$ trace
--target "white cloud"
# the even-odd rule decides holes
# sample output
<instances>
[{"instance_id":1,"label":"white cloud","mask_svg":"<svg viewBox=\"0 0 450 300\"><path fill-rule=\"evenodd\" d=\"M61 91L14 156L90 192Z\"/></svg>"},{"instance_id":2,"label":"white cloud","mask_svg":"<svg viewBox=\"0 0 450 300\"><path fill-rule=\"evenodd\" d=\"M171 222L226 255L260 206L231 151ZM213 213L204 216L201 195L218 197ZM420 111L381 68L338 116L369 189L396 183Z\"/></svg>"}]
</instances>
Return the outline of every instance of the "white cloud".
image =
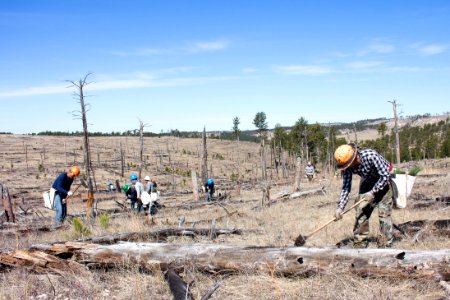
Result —
<instances>
[{"instance_id":1,"label":"white cloud","mask_svg":"<svg viewBox=\"0 0 450 300\"><path fill-rule=\"evenodd\" d=\"M407 66L398 66L394 67L389 67L385 69L385 71L392 72L407 72L405 73L412 72L426 72L433 71L433 69L431 68L413 67Z\"/></svg>"},{"instance_id":2,"label":"white cloud","mask_svg":"<svg viewBox=\"0 0 450 300\"><path fill-rule=\"evenodd\" d=\"M390 53L394 52L395 48L395 46L390 44L378 43L374 43L370 45L369 45L368 49L370 53L371 52L379 53L383 54Z\"/></svg>"},{"instance_id":3,"label":"white cloud","mask_svg":"<svg viewBox=\"0 0 450 300\"><path fill-rule=\"evenodd\" d=\"M274 68L275 71L282 74L291 75L322 75L331 73L334 71L330 68L325 66L313 65L288 65L284 66L278 66Z\"/></svg>"},{"instance_id":4,"label":"white cloud","mask_svg":"<svg viewBox=\"0 0 450 300\"><path fill-rule=\"evenodd\" d=\"M200 42L196 42L186 47L186 50L191 53L205 52L222 50L223 49L227 48L229 46L229 42L225 40L216 40L218 41Z\"/></svg>"},{"instance_id":5,"label":"white cloud","mask_svg":"<svg viewBox=\"0 0 450 300\"><path fill-rule=\"evenodd\" d=\"M126 57L127 56L151 56L160 55L183 54L189 53L193 54L205 52L217 51L225 49L230 46L230 42L226 40L213 40L211 41L204 41L189 43L183 46L179 47L157 48L140 48L132 50L126 51L113 51L109 52L113 55Z\"/></svg>"},{"instance_id":6,"label":"white cloud","mask_svg":"<svg viewBox=\"0 0 450 300\"><path fill-rule=\"evenodd\" d=\"M254 73L258 71L258 69L249 67L245 67L247 68L243 68L242 71L242 72L247 74Z\"/></svg>"},{"instance_id":7,"label":"white cloud","mask_svg":"<svg viewBox=\"0 0 450 300\"><path fill-rule=\"evenodd\" d=\"M42 86L37 86L20 89L5 91L0 91L0 98L16 97L25 96L33 96L42 95L55 94L66 93L70 91L67 88L67 83L66 85L62 85Z\"/></svg>"},{"instance_id":8,"label":"white cloud","mask_svg":"<svg viewBox=\"0 0 450 300\"><path fill-rule=\"evenodd\" d=\"M380 66L384 64L384 62L378 61L353 61L355 62L350 62L346 64L346 66L352 69L368 69Z\"/></svg>"},{"instance_id":9,"label":"white cloud","mask_svg":"<svg viewBox=\"0 0 450 300\"><path fill-rule=\"evenodd\" d=\"M439 54L445 52L448 48L448 46L437 44L431 44L429 45L423 46L418 48L419 52L424 55L429 56Z\"/></svg>"},{"instance_id":10,"label":"white cloud","mask_svg":"<svg viewBox=\"0 0 450 300\"><path fill-rule=\"evenodd\" d=\"M137 74L126 78L115 79L110 76L104 75L98 76L101 78L105 78L105 80L92 80L92 83L86 86L86 92L105 90L125 89L144 88L169 87L185 86L200 85L212 82L224 81L242 79L242 77L236 76L195 77L186 77L164 78L160 78L150 74L142 73ZM20 89L0 91L0 98L7 98L27 96L33 96L55 94L71 94L70 83L65 83L67 84L28 87Z\"/></svg>"},{"instance_id":11,"label":"white cloud","mask_svg":"<svg viewBox=\"0 0 450 300\"><path fill-rule=\"evenodd\" d=\"M141 49L137 49L129 51L112 51L111 54L117 56L124 56L122 57L131 56L146 56L161 55L165 55L173 53L173 50L169 49L148 48L139 48Z\"/></svg>"}]
</instances>

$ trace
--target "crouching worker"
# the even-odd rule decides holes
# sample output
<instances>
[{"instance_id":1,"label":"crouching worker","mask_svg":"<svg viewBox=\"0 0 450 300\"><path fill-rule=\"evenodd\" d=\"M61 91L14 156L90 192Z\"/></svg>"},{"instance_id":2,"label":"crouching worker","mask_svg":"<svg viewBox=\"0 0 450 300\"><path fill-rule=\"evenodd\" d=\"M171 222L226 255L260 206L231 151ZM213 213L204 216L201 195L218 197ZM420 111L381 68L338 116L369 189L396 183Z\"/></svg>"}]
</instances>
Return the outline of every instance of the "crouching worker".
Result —
<instances>
[{"instance_id":1,"label":"crouching worker","mask_svg":"<svg viewBox=\"0 0 450 300\"><path fill-rule=\"evenodd\" d=\"M392 166L384 157L374 150L370 149L358 149L355 144L350 143L338 147L334 154L338 170L342 171L343 185L337 209L335 213L336 220L341 219L343 211L347 205L348 199L352 184L352 175L356 174L361 177L359 189L359 196L357 200L364 198L366 201L356 207L356 218L353 230L353 248L365 248L368 246L369 224L369 219L375 208L378 208L380 235L377 241L378 247L392 247L393 241L393 226L391 217L393 202L392 184L390 174Z\"/></svg>"},{"instance_id":2,"label":"crouching worker","mask_svg":"<svg viewBox=\"0 0 450 300\"><path fill-rule=\"evenodd\" d=\"M130 203L130 208L133 212L135 209L135 208L137 200L137 194L135 188L127 184L125 184L122 188L126 196L126 200Z\"/></svg>"},{"instance_id":3,"label":"crouching worker","mask_svg":"<svg viewBox=\"0 0 450 300\"><path fill-rule=\"evenodd\" d=\"M306 167L305 169L305 173L307 177L309 182L311 182L313 180L315 173L314 166L310 163L312 162L308 162Z\"/></svg>"},{"instance_id":4,"label":"crouching worker","mask_svg":"<svg viewBox=\"0 0 450 300\"><path fill-rule=\"evenodd\" d=\"M208 179L204 186L206 195L206 200L207 202L212 201L213 196L215 191L214 186L214 180L212 179Z\"/></svg>"},{"instance_id":5,"label":"crouching worker","mask_svg":"<svg viewBox=\"0 0 450 300\"><path fill-rule=\"evenodd\" d=\"M62 173L57 177L52 186L52 188L56 190L55 193L54 204L56 213L55 218L55 222L56 226L62 225L66 217L67 213L67 205L66 201L67 197L72 195L70 189L75 177L79 176L80 170L78 166L72 166L67 173Z\"/></svg>"}]
</instances>

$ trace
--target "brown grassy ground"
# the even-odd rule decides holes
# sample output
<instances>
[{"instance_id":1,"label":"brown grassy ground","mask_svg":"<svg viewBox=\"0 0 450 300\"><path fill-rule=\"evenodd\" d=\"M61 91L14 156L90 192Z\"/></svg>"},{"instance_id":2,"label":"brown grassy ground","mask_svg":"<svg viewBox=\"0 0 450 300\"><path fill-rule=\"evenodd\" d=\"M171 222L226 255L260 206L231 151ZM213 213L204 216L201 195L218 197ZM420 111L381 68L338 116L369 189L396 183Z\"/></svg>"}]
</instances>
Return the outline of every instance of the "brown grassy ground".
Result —
<instances>
[{"instance_id":1,"label":"brown grassy ground","mask_svg":"<svg viewBox=\"0 0 450 300\"><path fill-rule=\"evenodd\" d=\"M264 230L262 234L248 234L240 236L221 236L213 242L240 245L281 246L292 246L294 237L300 233L306 234L332 217L340 191L341 180L322 172L311 184L302 179L302 189L306 190L325 185L327 194L275 203L270 207L258 208L262 193L255 181L260 175L256 170L259 165L258 144L240 142L239 153L235 143L228 141L208 140L209 160L221 191L232 184L230 179L233 173L237 173L237 159L240 158L242 180L245 187L239 197L230 189L231 198L224 207L230 212L238 211L230 217L223 207L213 205L191 210L179 208L180 204L192 201L192 195L180 193L190 189L190 177L183 176L182 172L194 168L200 173L200 139L146 138L144 152L148 165L143 175L157 176L163 196L162 201L167 207L159 211L154 225L144 224L144 216L132 214L112 219L107 228L102 228L97 220L91 227L93 235L123 232L152 230L178 226L178 216L185 215L187 227L193 222L198 222L198 227L207 226L213 218L224 217L217 221L216 227L223 227ZM248 274L223 277L204 274L187 268L182 275L186 282L193 282L191 289L196 300L218 279L223 283L214 295L213 299L436 299L445 297L445 293L436 282L423 280L396 280L380 278L363 278L350 274L316 275L309 278L295 278L273 277L268 274ZM159 270L147 275L133 269L124 268L116 271L93 271L92 278L81 278L74 276L36 275L20 270L0 274L0 299L172 299L170 291ZM48 216L47 223L53 222L53 213L41 207L41 193L50 186L58 172L68 168L71 163L81 161L81 139L75 138L13 136L2 136L0 147L1 182L9 187L16 206L33 207ZM97 181L100 189L105 189L106 180L111 177L124 183L126 179L120 178L120 164L112 161L118 151L118 144L128 145L126 161L130 163L126 171L127 177L134 169L137 138L93 138L91 142ZM424 169L415 184L413 199L423 195L429 198L450 195L450 159L437 161L424 161L420 163ZM48 233L31 233L16 237L2 235L0 249L27 248L30 244L74 239L77 235L70 226L67 230ZM353 224L353 213L349 213L342 221L332 224L320 233L308 239L307 246L331 246L342 239L350 237ZM445 206L435 205L425 209L414 209L394 210L393 218L395 223L421 219L450 219L450 210ZM395 248L410 249L433 249L450 248L449 237L424 233L416 243L409 238L395 243ZM292 174L286 179L277 179L274 169L271 194L273 199L279 192L291 190ZM80 188L81 194L68 204L69 214L85 211L85 190ZM207 237L200 237L193 241L190 237L169 238L169 243L213 243ZM175 186L171 185L173 179L169 166L168 152L180 171L175 176ZM378 222L376 213L370 221L371 237L376 237L378 230ZM68 156L68 164L65 163L64 141L68 152L77 149L77 156ZM114 201L100 201L99 209L115 207ZM24 145L28 145L28 173L26 167ZM98 192L96 198L108 197L106 192ZM123 195L114 194L115 200L122 201ZM161 161L155 153L164 153ZM44 171L39 172L39 164L44 165ZM353 190L352 197L357 196Z\"/></svg>"}]
</instances>

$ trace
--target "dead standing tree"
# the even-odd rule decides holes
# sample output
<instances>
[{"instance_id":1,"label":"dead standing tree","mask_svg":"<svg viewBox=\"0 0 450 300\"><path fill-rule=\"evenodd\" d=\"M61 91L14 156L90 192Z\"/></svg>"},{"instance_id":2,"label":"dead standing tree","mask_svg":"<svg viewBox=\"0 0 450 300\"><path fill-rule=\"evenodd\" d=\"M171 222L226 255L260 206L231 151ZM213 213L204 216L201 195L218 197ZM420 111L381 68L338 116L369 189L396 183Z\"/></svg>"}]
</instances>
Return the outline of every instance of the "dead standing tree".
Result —
<instances>
[{"instance_id":1,"label":"dead standing tree","mask_svg":"<svg viewBox=\"0 0 450 300\"><path fill-rule=\"evenodd\" d=\"M233 129L233 135L235 136L236 140L237 148L236 146L237 152L236 158L237 162L237 170L236 179L237 177L236 187L237 195L240 195L241 186L240 185L240 157L239 153L240 153L239 147L239 143L241 130L239 128L240 120L238 117L234 117L236 118L233 118L233 126L232 131Z\"/></svg>"},{"instance_id":2,"label":"dead standing tree","mask_svg":"<svg viewBox=\"0 0 450 300\"><path fill-rule=\"evenodd\" d=\"M74 118L81 118L83 125L83 146L84 161L88 186L87 216L88 219L92 219L94 215L94 188L92 179L94 175L91 160L91 155L89 141L89 134L87 124L86 112L89 110L89 104L85 103L84 87L88 85L87 78L92 73L88 73L85 77L77 82L73 81L69 81L76 90L74 94L81 106L81 112L75 111L73 113Z\"/></svg>"},{"instance_id":3,"label":"dead standing tree","mask_svg":"<svg viewBox=\"0 0 450 300\"><path fill-rule=\"evenodd\" d=\"M261 158L262 178L263 194L262 201L262 205L269 204L270 206L270 186L267 180L266 164L265 149L265 142L266 134L268 129L268 125L266 119L266 114L263 112L258 112L255 116L253 123L257 129L258 135L260 139L261 147Z\"/></svg>"},{"instance_id":4,"label":"dead standing tree","mask_svg":"<svg viewBox=\"0 0 450 300\"><path fill-rule=\"evenodd\" d=\"M139 163L138 172L139 180L141 180L141 176L143 167L143 139L143 133L144 127L148 125L149 124L145 124L139 119L139 159Z\"/></svg>"},{"instance_id":5,"label":"dead standing tree","mask_svg":"<svg viewBox=\"0 0 450 300\"><path fill-rule=\"evenodd\" d=\"M15 222L15 217L12 206L11 199L8 188L0 183L0 193L3 204L3 206L5 210L5 214L7 222Z\"/></svg>"},{"instance_id":6,"label":"dead standing tree","mask_svg":"<svg viewBox=\"0 0 450 300\"><path fill-rule=\"evenodd\" d=\"M206 134L206 130L204 126L202 137L203 152L201 174L203 183L201 184L205 184L206 183L208 178L207 161L207 153Z\"/></svg>"},{"instance_id":7,"label":"dead standing tree","mask_svg":"<svg viewBox=\"0 0 450 300\"><path fill-rule=\"evenodd\" d=\"M398 122L397 107L397 103L395 99L392 101L387 101L392 104L393 108L394 118L395 123L394 127L395 139L395 149L396 163L399 164L401 163L400 154L400 145L398 127Z\"/></svg>"}]
</instances>

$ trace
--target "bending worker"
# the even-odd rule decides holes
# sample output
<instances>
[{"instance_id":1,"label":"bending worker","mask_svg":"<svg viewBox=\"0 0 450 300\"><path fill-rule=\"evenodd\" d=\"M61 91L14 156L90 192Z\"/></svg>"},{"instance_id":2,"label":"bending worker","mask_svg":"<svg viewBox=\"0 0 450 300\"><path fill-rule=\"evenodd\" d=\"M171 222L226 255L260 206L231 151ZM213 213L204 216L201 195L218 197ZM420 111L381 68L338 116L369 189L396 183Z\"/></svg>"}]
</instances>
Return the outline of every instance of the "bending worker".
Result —
<instances>
[{"instance_id":1,"label":"bending worker","mask_svg":"<svg viewBox=\"0 0 450 300\"><path fill-rule=\"evenodd\" d=\"M355 144L350 143L338 147L334 154L338 170L342 170L343 184L337 209L335 213L336 220L341 219L343 211L347 204L352 182L352 174L357 174L361 177L358 200L364 197L366 201L356 207L356 218L353 233L353 248L365 248L368 246L369 224L369 219L374 209L378 207L380 234L377 241L378 247L392 247L393 239L393 226L391 217L393 202L391 188L391 180L390 173L392 166L384 157L374 150L370 149L358 149Z\"/></svg>"},{"instance_id":2,"label":"bending worker","mask_svg":"<svg viewBox=\"0 0 450 300\"><path fill-rule=\"evenodd\" d=\"M308 179L308 181L312 181L314 177L315 172L314 167L311 163L312 162L308 162L306 167L305 170L306 175Z\"/></svg>"},{"instance_id":3,"label":"bending worker","mask_svg":"<svg viewBox=\"0 0 450 300\"><path fill-rule=\"evenodd\" d=\"M79 175L80 171L79 167L75 166L72 166L67 173L62 173L57 177L52 186L56 190L55 194L54 203L56 213L55 218L56 227L57 226L61 225L64 221L66 217L67 213L67 205L66 201L67 197L72 195L72 192L70 190L72 184L75 176L76 177Z\"/></svg>"},{"instance_id":4,"label":"bending worker","mask_svg":"<svg viewBox=\"0 0 450 300\"><path fill-rule=\"evenodd\" d=\"M214 180L210 178L211 179L208 179L204 186L206 195L206 201L212 201L213 195L215 191L214 184Z\"/></svg>"}]
</instances>

